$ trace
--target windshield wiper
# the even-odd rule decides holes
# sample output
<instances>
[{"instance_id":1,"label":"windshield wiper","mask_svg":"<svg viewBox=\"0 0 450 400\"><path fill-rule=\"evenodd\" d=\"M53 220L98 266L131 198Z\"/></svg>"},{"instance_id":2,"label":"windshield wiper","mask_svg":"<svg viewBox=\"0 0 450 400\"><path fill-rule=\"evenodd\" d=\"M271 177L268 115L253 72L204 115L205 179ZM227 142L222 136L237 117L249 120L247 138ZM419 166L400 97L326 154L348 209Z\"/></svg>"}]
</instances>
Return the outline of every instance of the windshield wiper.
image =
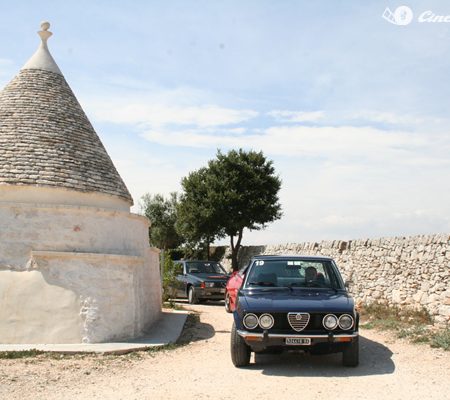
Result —
<instances>
[{"instance_id":1,"label":"windshield wiper","mask_svg":"<svg viewBox=\"0 0 450 400\"><path fill-rule=\"evenodd\" d=\"M249 282L248 285L263 286L276 287L276 285L272 282L266 282L261 281L257 282Z\"/></svg>"}]
</instances>

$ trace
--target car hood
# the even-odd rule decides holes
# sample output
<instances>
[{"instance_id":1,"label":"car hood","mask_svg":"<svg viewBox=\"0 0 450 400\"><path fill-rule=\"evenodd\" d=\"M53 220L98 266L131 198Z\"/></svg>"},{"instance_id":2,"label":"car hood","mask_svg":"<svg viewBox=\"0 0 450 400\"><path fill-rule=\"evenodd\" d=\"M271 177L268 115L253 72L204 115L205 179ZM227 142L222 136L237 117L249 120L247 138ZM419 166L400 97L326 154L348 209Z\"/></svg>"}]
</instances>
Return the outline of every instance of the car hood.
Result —
<instances>
[{"instance_id":1,"label":"car hood","mask_svg":"<svg viewBox=\"0 0 450 400\"><path fill-rule=\"evenodd\" d=\"M337 292L334 290L315 290L295 289L291 290L241 290L239 297L240 304L244 312L289 312L293 311L298 312L336 312L334 313L344 312L353 313L354 303L353 298L343 291Z\"/></svg>"},{"instance_id":2,"label":"car hood","mask_svg":"<svg viewBox=\"0 0 450 400\"><path fill-rule=\"evenodd\" d=\"M220 274L198 273L194 274L189 274L191 277L200 282L206 281L215 282L227 282L229 278L229 276Z\"/></svg>"}]
</instances>

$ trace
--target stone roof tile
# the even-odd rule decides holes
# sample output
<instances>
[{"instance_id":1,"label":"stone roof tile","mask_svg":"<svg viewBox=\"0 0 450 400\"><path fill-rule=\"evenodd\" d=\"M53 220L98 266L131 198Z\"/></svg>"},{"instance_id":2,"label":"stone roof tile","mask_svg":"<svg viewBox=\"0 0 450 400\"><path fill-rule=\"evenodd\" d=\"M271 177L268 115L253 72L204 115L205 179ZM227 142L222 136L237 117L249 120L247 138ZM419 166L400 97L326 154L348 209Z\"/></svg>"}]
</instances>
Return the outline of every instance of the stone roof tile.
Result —
<instances>
[{"instance_id":1,"label":"stone roof tile","mask_svg":"<svg viewBox=\"0 0 450 400\"><path fill-rule=\"evenodd\" d=\"M64 77L59 73L48 70L30 67L22 69L19 73L0 93L0 184L48 186L68 188L84 192L98 192L120 197L132 203L132 197L118 173L99 138Z\"/></svg>"}]
</instances>

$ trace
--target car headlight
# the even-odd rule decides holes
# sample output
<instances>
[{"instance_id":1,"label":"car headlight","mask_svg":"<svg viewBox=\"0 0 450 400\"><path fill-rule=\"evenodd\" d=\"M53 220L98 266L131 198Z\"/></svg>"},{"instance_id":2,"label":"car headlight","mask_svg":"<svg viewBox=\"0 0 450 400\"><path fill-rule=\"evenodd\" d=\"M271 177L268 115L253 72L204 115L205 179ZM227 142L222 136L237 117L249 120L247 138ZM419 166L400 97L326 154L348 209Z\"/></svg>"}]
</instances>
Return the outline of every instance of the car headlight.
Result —
<instances>
[{"instance_id":1,"label":"car headlight","mask_svg":"<svg viewBox=\"0 0 450 400\"><path fill-rule=\"evenodd\" d=\"M344 314L340 316L339 321L339 327L344 330L349 330L353 325L353 319L350 315L346 314Z\"/></svg>"},{"instance_id":2,"label":"car headlight","mask_svg":"<svg viewBox=\"0 0 450 400\"><path fill-rule=\"evenodd\" d=\"M205 287L209 288L214 287L214 282L205 282Z\"/></svg>"},{"instance_id":3,"label":"car headlight","mask_svg":"<svg viewBox=\"0 0 450 400\"><path fill-rule=\"evenodd\" d=\"M259 320L259 324L261 328L266 329L271 329L274 324L274 319L272 315L268 314L264 314L260 316Z\"/></svg>"},{"instance_id":4,"label":"car headlight","mask_svg":"<svg viewBox=\"0 0 450 400\"><path fill-rule=\"evenodd\" d=\"M327 314L323 319L323 326L327 329L331 330L335 329L338 325L338 319L335 315L331 314Z\"/></svg>"},{"instance_id":5,"label":"car headlight","mask_svg":"<svg viewBox=\"0 0 450 400\"><path fill-rule=\"evenodd\" d=\"M258 319L256 315L251 313L244 315L243 322L244 326L248 329L253 329L257 327L258 325Z\"/></svg>"}]
</instances>

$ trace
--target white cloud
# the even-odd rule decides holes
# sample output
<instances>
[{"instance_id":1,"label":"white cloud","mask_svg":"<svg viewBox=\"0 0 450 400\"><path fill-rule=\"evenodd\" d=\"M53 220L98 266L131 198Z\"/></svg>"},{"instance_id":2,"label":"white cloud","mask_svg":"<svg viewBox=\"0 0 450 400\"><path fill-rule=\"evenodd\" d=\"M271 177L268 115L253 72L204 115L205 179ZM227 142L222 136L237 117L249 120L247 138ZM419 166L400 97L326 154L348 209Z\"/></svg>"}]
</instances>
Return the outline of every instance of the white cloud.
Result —
<instances>
[{"instance_id":1,"label":"white cloud","mask_svg":"<svg viewBox=\"0 0 450 400\"><path fill-rule=\"evenodd\" d=\"M321 158L325 160L335 160L348 162L352 160L360 160L363 164L371 161L382 162L389 159L393 164L436 165L450 165L450 161L447 156L450 149L450 143L447 133L443 135L400 131L386 131L370 127L355 127L351 126L335 127L275 126L250 134L244 134L237 136L224 130L219 135L198 129L182 130L150 130L142 134L146 139L164 145L180 146L196 148L223 148L240 147L261 150L270 155L287 156L302 156L310 158Z\"/></svg>"},{"instance_id":2,"label":"white cloud","mask_svg":"<svg viewBox=\"0 0 450 400\"><path fill-rule=\"evenodd\" d=\"M12 66L14 64L12 60L3 58L0 58L0 66Z\"/></svg>"},{"instance_id":3,"label":"white cloud","mask_svg":"<svg viewBox=\"0 0 450 400\"><path fill-rule=\"evenodd\" d=\"M226 134L222 131L223 135L215 135L204 131L200 129L194 129L166 130L163 129L159 130L150 130L141 135L146 139L159 144L170 146L179 146L195 148L220 148L224 147L229 148L236 144L241 142L241 137L237 137L233 134Z\"/></svg>"},{"instance_id":4,"label":"white cloud","mask_svg":"<svg viewBox=\"0 0 450 400\"><path fill-rule=\"evenodd\" d=\"M336 111L330 110L326 112L322 111L312 111L306 112L302 111L274 110L266 113L279 122L288 124L310 122L325 126L362 125L386 124L392 126L413 128L421 126L428 127L431 125L444 125L445 119L420 115L415 115L404 113L399 113L387 111L371 110L362 110L349 112Z\"/></svg>"},{"instance_id":5,"label":"white cloud","mask_svg":"<svg viewBox=\"0 0 450 400\"><path fill-rule=\"evenodd\" d=\"M249 120L258 116L258 112L252 110L242 109L234 109L206 103L187 106L179 103L181 101L170 101L174 93L165 93L159 99L154 96L137 98L130 97L118 98L104 98L89 101L86 106L91 110L94 118L99 121L125 124L129 124L160 128L169 125L176 125L195 126L200 128L222 126L237 124Z\"/></svg>"},{"instance_id":6,"label":"white cloud","mask_svg":"<svg viewBox=\"0 0 450 400\"><path fill-rule=\"evenodd\" d=\"M275 119L280 122L296 123L303 122L315 122L325 117L324 111L308 111L310 112L300 111L278 110L273 110L273 111L266 113Z\"/></svg>"},{"instance_id":7,"label":"white cloud","mask_svg":"<svg viewBox=\"0 0 450 400\"><path fill-rule=\"evenodd\" d=\"M408 114L401 114L390 112L383 111L365 110L366 111L361 111L350 114L350 119L357 120L369 121L374 122L385 123L393 125L404 125L411 126L424 124L429 123L440 123L444 121L439 118L433 118L427 117Z\"/></svg>"},{"instance_id":8,"label":"white cloud","mask_svg":"<svg viewBox=\"0 0 450 400\"><path fill-rule=\"evenodd\" d=\"M309 112L274 110L269 115L281 123L266 127L267 119L258 120L256 111L222 107L207 94L187 88L179 88L168 90L146 89L144 94L137 87L136 93L92 99L85 108L98 120L129 125L140 133L141 139L124 133L122 142L114 144L111 155L136 201L134 210L138 210L139 199L146 192L167 194L171 191L180 189L180 179L191 171L205 165L208 159L213 158L217 148L225 149L238 148L261 150L275 162L275 167L283 182L280 198L285 216L262 231L245 232L244 244L254 244L385 236L444 232L450 230L450 219L444 216L449 214L450 192L445 186L450 170L450 135L442 122L432 118L375 111L365 111L341 113L317 111ZM430 131L427 124L431 121L439 122ZM389 125L389 130L378 127L380 123ZM305 121L314 122L314 126L303 125ZM166 154L159 145L168 146Z\"/></svg>"}]
</instances>

